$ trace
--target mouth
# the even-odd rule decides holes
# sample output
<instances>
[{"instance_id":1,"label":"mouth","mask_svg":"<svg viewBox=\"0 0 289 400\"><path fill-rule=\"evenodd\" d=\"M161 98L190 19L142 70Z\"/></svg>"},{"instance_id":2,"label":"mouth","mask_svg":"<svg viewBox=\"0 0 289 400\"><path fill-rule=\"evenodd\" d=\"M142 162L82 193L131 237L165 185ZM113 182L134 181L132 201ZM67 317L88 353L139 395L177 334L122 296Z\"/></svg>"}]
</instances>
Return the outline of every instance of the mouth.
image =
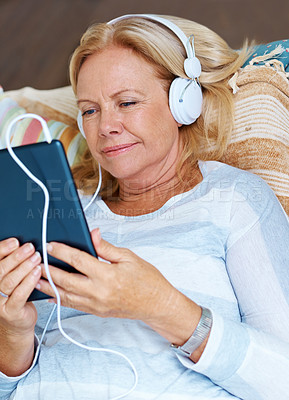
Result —
<instances>
[{"instance_id":1,"label":"mouth","mask_svg":"<svg viewBox=\"0 0 289 400\"><path fill-rule=\"evenodd\" d=\"M118 156L116 155L122 154L129 151L137 145L137 143L125 143L127 144L122 144L114 146L106 147L102 149L102 154L103 152L106 156L111 157Z\"/></svg>"}]
</instances>

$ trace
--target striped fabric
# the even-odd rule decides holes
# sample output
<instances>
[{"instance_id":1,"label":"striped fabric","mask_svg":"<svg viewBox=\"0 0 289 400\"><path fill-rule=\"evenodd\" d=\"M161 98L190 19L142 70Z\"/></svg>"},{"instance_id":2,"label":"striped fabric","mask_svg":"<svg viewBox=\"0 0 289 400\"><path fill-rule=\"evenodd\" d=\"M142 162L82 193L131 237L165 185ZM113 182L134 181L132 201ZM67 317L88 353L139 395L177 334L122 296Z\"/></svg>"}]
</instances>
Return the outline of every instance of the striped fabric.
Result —
<instances>
[{"instance_id":1,"label":"striped fabric","mask_svg":"<svg viewBox=\"0 0 289 400\"><path fill-rule=\"evenodd\" d=\"M53 139L58 139L63 143L70 165L76 163L86 147L85 141L82 136L73 124L69 125L56 119L57 116L55 111L53 120L46 116L50 113L48 112L38 112L41 111L38 107L24 107L19 105L13 98L13 96L4 96L0 94L0 148L5 148L5 133L10 122L17 116L29 112L33 112L42 116L43 116L47 123ZM41 125L37 120L35 120L26 118L15 125L12 140L12 146L18 146L46 140Z\"/></svg>"},{"instance_id":2,"label":"striped fabric","mask_svg":"<svg viewBox=\"0 0 289 400\"><path fill-rule=\"evenodd\" d=\"M286 211L289 215L289 82L284 73L276 71L272 68L264 67L255 67L249 65L240 72L231 83L236 92L235 97L235 126L230 144L222 161L239 168L244 169L259 175L268 183L275 192Z\"/></svg>"}]
</instances>

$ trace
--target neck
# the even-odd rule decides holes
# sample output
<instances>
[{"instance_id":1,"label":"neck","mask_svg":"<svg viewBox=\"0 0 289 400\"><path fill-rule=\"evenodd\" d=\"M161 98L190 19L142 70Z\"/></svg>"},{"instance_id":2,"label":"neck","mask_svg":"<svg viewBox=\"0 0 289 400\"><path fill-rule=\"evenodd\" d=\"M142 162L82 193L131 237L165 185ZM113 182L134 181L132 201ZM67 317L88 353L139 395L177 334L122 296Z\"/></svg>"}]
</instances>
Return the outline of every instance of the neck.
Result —
<instances>
[{"instance_id":1,"label":"neck","mask_svg":"<svg viewBox=\"0 0 289 400\"><path fill-rule=\"evenodd\" d=\"M155 211L162 207L169 199L178 194L183 193L191 189L203 179L197 165L192 169L184 168L179 175L176 171L171 171L165 174L157 180L153 182L135 182L119 181L119 190L118 195L114 198L106 201L106 203L111 210L112 211L118 214L132 216L147 214Z\"/></svg>"},{"instance_id":2,"label":"neck","mask_svg":"<svg viewBox=\"0 0 289 400\"><path fill-rule=\"evenodd\" d=\"M170 190L179 185L179 179L175 170L169 169L171 170L166 171L160 176L159 176L153 180L131 181L119 181L119 199L123 201L136 201L141 198L153 195L164 192L169 189Z\"/></svg>"}]
</instances>

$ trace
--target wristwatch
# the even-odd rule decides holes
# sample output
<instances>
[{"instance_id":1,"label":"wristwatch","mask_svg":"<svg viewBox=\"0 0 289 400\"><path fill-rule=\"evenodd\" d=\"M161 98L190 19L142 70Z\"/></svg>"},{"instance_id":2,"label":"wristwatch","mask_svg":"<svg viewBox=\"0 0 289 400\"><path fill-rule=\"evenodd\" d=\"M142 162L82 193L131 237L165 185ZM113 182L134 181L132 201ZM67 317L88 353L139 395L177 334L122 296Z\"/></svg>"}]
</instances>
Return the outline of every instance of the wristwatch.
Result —
<instances>
[{"instance_id":1,"label":"wristwatch","mask_svg":"<svg viewBox=\"0 0 289 400\"><path fill-rule=\"evenodd\" d=\"M188 357L190 357L193 352L201 345L206 338L211 329L212 323L212 314L210 310L202 306L202 312L200 320L196 328L190 338L181 346L176 345L171 343L171 348L181 355Z\"/></svg>"}]
</instances>

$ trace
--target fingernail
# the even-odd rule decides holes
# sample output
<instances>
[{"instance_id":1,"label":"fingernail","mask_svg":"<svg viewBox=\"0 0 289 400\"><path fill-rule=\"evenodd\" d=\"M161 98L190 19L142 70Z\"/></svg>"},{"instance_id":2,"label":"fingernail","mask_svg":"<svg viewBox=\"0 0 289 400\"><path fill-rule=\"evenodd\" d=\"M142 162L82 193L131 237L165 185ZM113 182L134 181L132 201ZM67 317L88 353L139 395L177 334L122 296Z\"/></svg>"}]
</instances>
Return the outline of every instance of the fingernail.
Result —
<instances>
[{"instance_id":1,"label":"fingernail","mask_svg":"<svg viewBox=\"0 0 289 400\"><path fill-rule=\"evenodd\" d=\"M40 254L38 251L34 253L34 255L29 259L33 262L34 262L38 260L39 258L40 260Z\"/></svg>"},{"instance_id":2,"label":"fingernail","mask_svg":"<svg viewBox=\"0 0 289 400\"><path fill-rule=\"evenodd\" d=\"M17 247L18 247L18 240L15 238L9 238L6 243L8 248L9 249L13 249Z\"/></svg>"},{"instance_id":3,"label":"fingernail","mask_svg":"<svg viewBox=\"0 0 289 400\"><path fill-rule=\"evenodd\" d=\"M46 244L47 248L47 251L50 252L53 250L53 246L49 243Z\"/></svg>"},{"instance_id":4,"label":"fingernail","mask_svg":"<svg viewBox=\"0 0 289 400\"><path fill-rule=\"evenodd\" d=\"M33 271L33 275L38 276L40 274L41 270L41 266L39 265L35 267Z\"/></svg>"},{"instance_id":5,"label":"fingernail","mask_svg":"<svg viewBox=\"0 0 289 400\"><path fill-rule=\"evenodd\" d=\"M24 253L28 253L35 247L31 244L33 243L28 243L24 245L23 250Z\"/></svg>"},{"instance_id":6,"label":"fingernail","mask_svg":"<svg viewBox=\"0 0 289 400\"><path fill-rule=\"evenodd\" d=\"M96 228L95 231L97 234L100 239L101 237L100 229L98 228Z\"/></svg>"}]
</instances>

